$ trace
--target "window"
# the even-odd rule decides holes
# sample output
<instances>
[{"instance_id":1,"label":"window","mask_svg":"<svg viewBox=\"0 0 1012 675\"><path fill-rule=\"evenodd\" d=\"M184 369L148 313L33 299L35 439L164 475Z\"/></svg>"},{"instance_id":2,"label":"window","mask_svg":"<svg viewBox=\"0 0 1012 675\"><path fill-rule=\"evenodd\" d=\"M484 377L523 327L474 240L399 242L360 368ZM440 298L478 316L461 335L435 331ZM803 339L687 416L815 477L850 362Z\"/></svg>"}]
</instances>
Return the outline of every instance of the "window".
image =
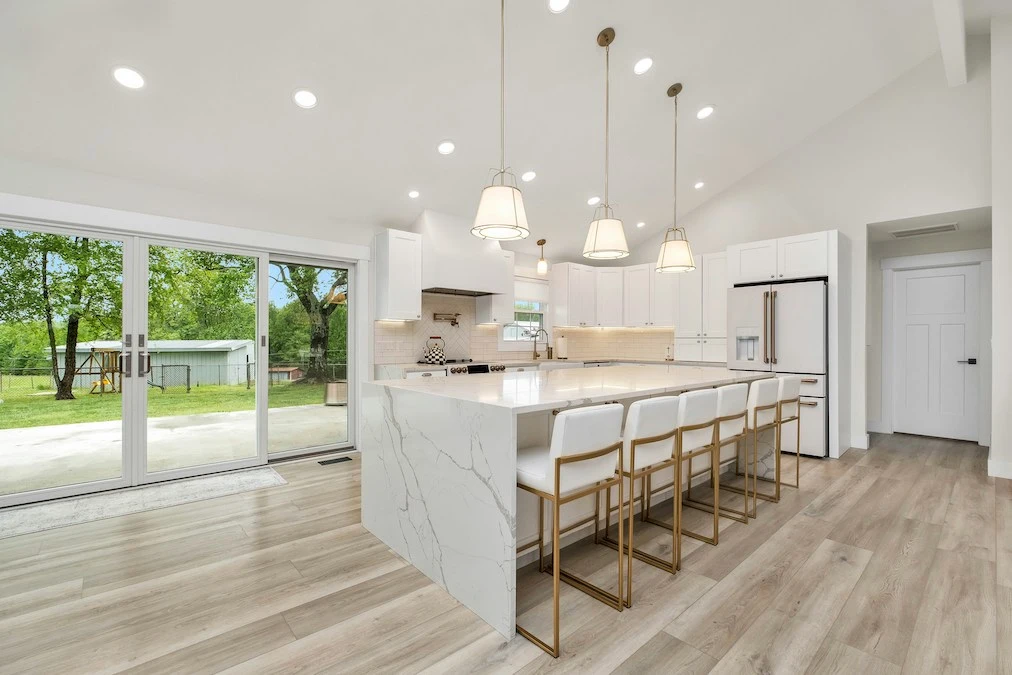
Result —
<instances>
[{"instance_id":1,"label":"window","mask_svg":"<svg viewBox=\"0 0 1012 675\"><path fill-rule=\"evenodd\" d=\"M546 308L544 303L526 300L517 300L515 303L514 322L503 327L503 338L504 342L532 341L536 333L545 327L544 314Z\"/></svg>"}]
</instances>

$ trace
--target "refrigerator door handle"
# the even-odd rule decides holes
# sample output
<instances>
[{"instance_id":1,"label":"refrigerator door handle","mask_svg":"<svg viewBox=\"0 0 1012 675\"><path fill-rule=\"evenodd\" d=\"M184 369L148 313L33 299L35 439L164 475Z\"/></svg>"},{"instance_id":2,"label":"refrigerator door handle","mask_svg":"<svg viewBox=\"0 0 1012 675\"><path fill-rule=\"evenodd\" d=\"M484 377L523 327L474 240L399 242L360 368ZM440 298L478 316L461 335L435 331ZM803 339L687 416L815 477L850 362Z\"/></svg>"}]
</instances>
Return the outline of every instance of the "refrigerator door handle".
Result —
<instances>
[{"instance_id":1,"label":"refrigerator door handle","mask_svg":"<svg viewBox=\"0 0 1012 675\"><path fill-rule=\"evenodd\" d=\"M769 333L768 328L768 305L770 293L769 291L765 291L763 295L763 301L764 305L763 312L763 345L764 363L768 364L770 361L768 353L768 337Z\"/></svg>"},{"instance_id":2,"label":"refrigerator door handle","mask_svg":"<svg viewBox=\"0 0 1012 675\"><path fill-rule=\"evenodd\" d=\"M776 303L777 291L773 290L771 295L770 310L770 327L771 325L770 336L771 348L770 348L772 364L777 364L776 351Z\"/></svg>"}]
</instances>

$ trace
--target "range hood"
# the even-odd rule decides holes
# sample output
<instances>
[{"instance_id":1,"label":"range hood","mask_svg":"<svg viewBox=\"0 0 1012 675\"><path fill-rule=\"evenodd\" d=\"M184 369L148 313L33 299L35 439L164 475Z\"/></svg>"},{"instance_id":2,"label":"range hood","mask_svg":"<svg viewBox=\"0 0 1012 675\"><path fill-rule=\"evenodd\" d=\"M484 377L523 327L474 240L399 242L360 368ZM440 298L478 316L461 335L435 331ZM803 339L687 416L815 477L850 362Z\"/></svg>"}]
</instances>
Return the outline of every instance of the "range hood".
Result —
<instances>
[{"instance_id":1,"label":"range hood","mask_svg":"<svg viewBox=\"0 0 1012 675\"><path fill-rule=\"evenodd\" d=\"M412 229L422 237L422 288L425 293L474 297L487 295L508 293L513 282L503 251L497 241L480 239L470 234L472 224L470 220L425 209L416 221Z\"/></svg>"}]
</instances>

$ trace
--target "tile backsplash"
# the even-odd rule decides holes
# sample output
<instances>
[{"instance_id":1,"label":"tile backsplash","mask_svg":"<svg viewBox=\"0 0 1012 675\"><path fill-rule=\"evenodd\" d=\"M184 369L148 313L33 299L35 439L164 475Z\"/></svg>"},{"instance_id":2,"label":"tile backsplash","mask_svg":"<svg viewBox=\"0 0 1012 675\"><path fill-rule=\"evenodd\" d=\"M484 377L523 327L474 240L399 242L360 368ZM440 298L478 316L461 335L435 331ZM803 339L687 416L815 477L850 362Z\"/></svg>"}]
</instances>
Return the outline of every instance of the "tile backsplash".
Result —
<instances>
[{"instance_id":1,"label":"tile backsplash","mask_svg":"<svg viewBox=\"0 0 1012 675\"><path fill-rule=\"evenodd\" d=\"M469 358L479 361L508 361L528 358L531 350L517 351L499 351L498 346L499 326L491 324L475 324L475 298L429 294L422 294L422 320L411 322L376 321L374 335L374 356L376 364L411 363L420 360L428 337L438 335L444 339L447 359ZM553 339L559 335L566 335L568 342L569 359L596 358L664 359L668 348L674 341L674 330L669 328L560 328L553 331ZM433 313L448 314L458 313L457 326L433 320Z\"/></svg>"}]
</instances>

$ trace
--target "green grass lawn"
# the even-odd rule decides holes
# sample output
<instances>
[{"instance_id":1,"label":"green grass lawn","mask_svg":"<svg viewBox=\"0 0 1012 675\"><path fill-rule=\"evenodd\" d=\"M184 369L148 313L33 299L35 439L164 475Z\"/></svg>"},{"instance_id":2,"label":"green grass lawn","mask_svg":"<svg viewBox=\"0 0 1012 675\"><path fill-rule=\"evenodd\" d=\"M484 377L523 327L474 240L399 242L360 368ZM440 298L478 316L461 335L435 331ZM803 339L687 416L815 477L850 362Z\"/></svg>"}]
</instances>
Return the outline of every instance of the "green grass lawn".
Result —
<instances>
[{"instance_id":1,"label":"green grass lawn","mask_svg":"<svg viewBox=\"0 0 1012 675\"><path fill-rule=\"evenodd\" d=\"M53 396L31 391L29 382L19 383L17 378L4 377L4 389L0 394L0 429L19 428L121 419L122 398L120 394L89 394L87 390L75 392L75 400L57 401ZM234 386L194 386L188 394L184 388L170 388L163 391L152 387L148 388L148 417L160 417L206 413L253 410L255 406L255 392L244 385ZM324 384L280 383L269 387L268 405L271 409L312 404L323 404Z\"/></svg>"}]
</instances>

